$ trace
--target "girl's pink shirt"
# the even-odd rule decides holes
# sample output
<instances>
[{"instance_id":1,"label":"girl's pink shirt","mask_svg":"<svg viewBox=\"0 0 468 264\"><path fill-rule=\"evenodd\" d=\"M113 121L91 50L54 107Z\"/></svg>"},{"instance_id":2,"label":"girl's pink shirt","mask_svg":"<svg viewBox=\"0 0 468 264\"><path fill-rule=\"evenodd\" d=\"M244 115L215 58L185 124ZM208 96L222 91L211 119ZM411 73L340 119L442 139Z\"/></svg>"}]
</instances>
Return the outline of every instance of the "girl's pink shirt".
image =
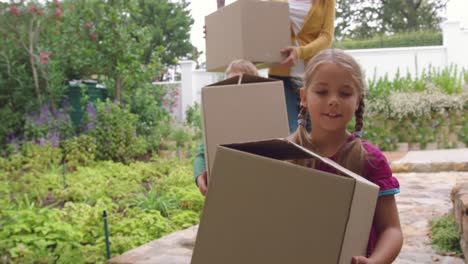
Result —
<instances>
[{"instance_id":1,"label":"girl's pink shirt","mask_svg":"<svg viewBox=\"0 0 468 264\"><path fill-rule=\"evenodd\" d=\"M362 140L363 147L367 153L366 158L366 162L364 166L364 171L362 176L380 187L379 193L379 197L385 195L393 195L400 192L398 180L392 175L392 172L386 158L380 150L369 142ZM370 256L374 249L378 238L377 235L375 222L373 222L371 229L367 251L367 255ZM332 173L337 173L336 169L322 162L317 162L315 166L316 169ZM357 137L353 134L348 137L348 143ZM329 158L336 161L338 157L336 153L335 155Z\"/></svg>"}]
</instances>

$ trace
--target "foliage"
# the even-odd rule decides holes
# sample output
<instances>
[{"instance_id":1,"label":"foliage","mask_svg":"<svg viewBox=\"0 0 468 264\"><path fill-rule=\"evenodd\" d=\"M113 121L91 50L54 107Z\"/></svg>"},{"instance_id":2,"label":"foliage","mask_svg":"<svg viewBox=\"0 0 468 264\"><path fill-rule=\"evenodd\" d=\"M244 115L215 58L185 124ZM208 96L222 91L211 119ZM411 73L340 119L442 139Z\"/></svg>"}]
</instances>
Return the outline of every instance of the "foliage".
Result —
<instances>
[{"instance_id":1,"label":"foliage","mask_svg":"<svg viewBox=\"0 0 468 264\"><path fill-rule=\"evenodd\" d=\"M89 136L85 135L79 135L81 136L74 137L70 139L65 141L63 144L64 160L66 163L67 170L75 170L79 166L87 166L92 164L95 158L96 150L96 145L93 138Z\"/></svg>"},{"instance_id":2,"label":"foliage","mask_svg":"<svg viewBox=\"0 0 468 264\"><path fill-rule=\"evenodd\" d=\"M137 116L131 113L130 112L129 107L121 107L117 104L111 102L108 100L105 102L96 102L96 115L86 114L85 122L87 122L87 129L85 133L96 140L96 159L101 160L106 160L110 159L116 161L127 162L132 158L144 152L144 147L140 138L136 134L136 126Z\"/></svg>"},{"instance_id":3,"label":"foliage","mask_svg":"<svg viewBox=\"0 0 468 264\"><path fill-rule=\"evenodd\" d=\"M194 130L194 135L195 139L200 139L202 136L202 125L201 112L200 105L196 102L193 106L189 106L186 111L186 122L189 127Z\"/></svg>"},{"instance_id":4,"label":"foliage","mask_svg":"<svg viewBox=\"0 0 468 264\"><path fill-rule=\"evenodd\" d=\"M425 30L434 31L439 31L439 25L442 20L440 12L445 6L448 1L428 0L406 1L363 0L337 0L336 29L335 33L338 39L345 38L353 39L368 38L380 34L392 34L401 32Z\"/></svg>"},{"instance_id":5,"label":"foliage","mask_svg":"<svg viewBox=\"0 0 468 264\"><path fill-rule=\"evenodd\" d=\"M0 169L13 174L19 173L22 171L31 172L37 174L41 173L48 169L52 168L60 163L62 156L60 149L52 147L50 143L47 143L43 145L34 144L31 142L26 142L22 144L17 146L12 146L10 155L9 155L3 160L5 161L0 167Z\"/></svg>"},{"instance_id":6,"label":"foliage","mask_svg":"<svg viewBox=\"0 0 468 264\"><path fill-rule=\"evenodd\" d=\"M176 58L183 57L187 59L196 60L199 54L196 48L188 41L190 37L190 28L194 21L190 16L190 11L188 8L189 3L184 1L180 2L173 2L165 0L139 1L138 5L142 13L141 15L134 18L137 24L141 27L146 27L150 29L151 39L148 46L145 50L144 55L144 63L148 64L153 56L157 55L165 66L177 64ZM164 50L159 54L153 54L159 48Z\"/></svg>"},{"instance_id":7,"label":"foliage","mask_svg":"<svg viewBox=\"0 0 468 264\"><path fill-rule=\"evenodd\" d=\"M365 104L366 106L364 120L363 138L375 144L383 150L395 150L398 143L408 142L413 143L419 143L421 148L425 148L428 143L437 143L439 148L454 148L457 141L467 142L466 137L468 133L468 114L468 90L462 88L463 71L459 71L456 67L451 66L441 70L432 68L424 70L419 77L414 77L409 74L403 76L398 72L392 81L386 76L377 80L375 78L368 81L368 87ZM353 131L353 123L347 128Z\"/></svg>"},{"instance_id":8,"label":"foliage","mask_svg":"<svg viewBox=\"0 0 468 264\"><path fill-rule=\"evenodd\" d=\"M368 106L366 111L371 114L382 114L386 117L400 120L405 117L411 116L418 117L423 117L431 114L432 113L450 111L460 111L464 109L468 99L468 91L458 94L452 95L444 93L439 89L433 87L420 92L393 92L389 94L387 98L379 98L368 101L366 105Z\"/></svg>"},{"instance_id":9,"label":"foliage","mask_svg":"<svg viewBox=\"0 0 468 264\"><path fill-rule=\"evenodd\" d=\"M6 107L0 108L0 113L2 124L0 127L0 148L5 145L14 141L14 135L23 127L24 115L20 112L15 112L12 107L8 106L4 106ZM2 97L1 89L2 85L0 83L0 97Z\"/></svg>"},{"instance_id":10,"label":"foliage","mask_svg":"<svg viewBox=\"0 0 468 264\"><path fill-rule=\"evenodd\" d=\"M68 138L74 134L72 124L69 116L67 112L67 108L62 108L62 109L51 112L48 105L43 105L40 110L39 114L27 114L26 118L24 136L25 140L30 140L34 142L38 142L42 145L47 141L51 143L55 147L59 145L59 140Z\"/></svg>"},{"instance_id":11,"label":"foliage","mask_svg":"<svg viewBox=\"0 0 468 264\"><path fill-rule=\"evenodd\" d=\"M441 88L445 92L449 94L460 93L462 90L462 85L463 71L458 72L458 67L452 64L448 67L441 69L441 70L433 68L429 69L429 78L436 86Z\"/></svg>"},{"instance_id":12,"label":"foliage","mask_svg":"<svg viewBox=\"0 0 468 264\"><path fill-rule=\"evenodd\" d=\"M61 211L56 209L38 208L32 204L29 208L13 208L8 210L2 210L2 221L3 227L0 233L2 249L0 251L3 255L7 254L17 262L28 263L33 263L41 262L45 263L52 262L59 256L64 248L64 244L70 250L80 247L79 242L83 234L75 229L77 228L69 223L61 221L62 215Z\"/></svg>"},{"instance_id":13,"label":"foliage","mask_svg":"<svg viewBox=\"0 0 468 264\"><path fill-rule=\"evenodd\" d=\"M157 149L163 140L168 138L171 132L171 127L167 125L170 123L170 116L167 110L164 106L165 99L164 98L169 91L171 89L161 85L155 85L149 84L143 88L139 88L130 96L128 100L130 107L130 112L138 116L136 127L137 134L145 139L146 143L146 152L152 152Z\"/></svg>"},{"instance_id":14,"label":"foliage","mask_svg":"<svg viewBox=\"0 0 468 264\"><path fill-rule=\"evenodd\" d=\"M348 49L360 49L383 48L404 47L425 46L442 45L442 34L436 31L417 31L413 32L406 32L396 33L391 35L383 34L376 34L369 38L365 38L359 39L356 38L352 39L343 39L339 41L335 41L333 44L333 48Z\"/></svg>"},{"instance_id":15,"label":"foliage","mask_svg":"<svg viewBox=\"0 0 468 264\"><path fill-rule=\"evenodd\" d=\"M462 256L462 251L460 247L460 235L454 218L450 215L445 215L430 222L431 228L431 234L432 242L433 246L439 254L448 253L455 253Z\"/></svg>"},{"instance_id":16,"label":"foliage","mask_svg":"<svg viewBox=\"0 0 468 264\"><path fill-rule=\"evenodd\" d=\"M61 30L62 15L67 15L72 10L64 10L59 6L55 6L52 2L40 3L32 0L29 4L24 1L19 1L8 3L1 3L0 16L0 63L0 111L2 115L2 129L0 129L0 145L6 144L6 136L11 135L17 136L24 126L25 114L29 112L37 112L42 104L48 104L51 111L55 113L55 108L63 92L62 86L63 80L62 67L55 63L57 56L53 51L60 43L59 37Z\"/></svg>"},{"instance_id":17,"label":"foliage","mask_svg":"<svg viewBox=\"0 0 468 264\"><path fill-rule=\"evenodd\" d=\"M159 75L163 68L177 62L176 57L185 57L196 58L198 53L188 41L190 27L193 22L190 16L187 2L175 3L166 0L150 1L133 0L129 1L118 0L105 2L97 0L63 1L15 1L7 3L1 2L0 17L0 90L0 110L3 125L0 129L0 144L2 148L7 142L7 136L21 137L24 130L26 113L38 112L42 105L47 104L51 112L55 112L64 95L66 82L73 79L96 78L109 89L110 93L117 101L125 103L136 89L144 89L153 78ZM161 103L156 106L161 109Z\"/></svg>"},{"instance_id":18,"label":"foliage","mask_svg":"<svg viewBox=\"0 0 468 264\"><path fill-rule=\"evenodd\" d=\"M402 75L399 68L396 74L392 80L386 75L377 79L375 76L371 79L368 80L368 89L367 98L372 99L385 99L393 92L421 92L429 89L430 90L435 88L441 90L441 92L448 94L457 94L462 92L462 86L464 75L464 70L460 71L457 66L451 65L442 69L431 67L431 66L427 69L423 69L419 76L413 76L409 73Z\"/></svg>"},{"instance_id":19,"label":"foliage","mask_svg":"<svg viewBox=\"0 0 468 264\"><path fill-rule=\"evenodd\" d=\"M111 245L111 254L115 256L172 232L198 223L204 199L191 179L191 163L172 160L154 159L147 163L137 162L127 165L110 161L97 161L87 166L78 165L74 172L67 171L66 179L67 187L62 184L61 166L58 162L48 167L34 161L38 156L25 156L18 153L6 159L0 158L0 258L5 261L16 263L97 263L105 261L105 249L102 216L103 210L107 210ZM41 156L50 150L45 146L34 145L37 149L37 154ZM21 159L20 166L16 166L16 159ZM85 136L79 140L88 140Z\"/></svg>"},{"instance_id":20,"label":"foliage","mask_svg":"<svg viewBox=\"0 0 468 264\"><path fill-rule=\"evenodd\" d=\"M366 114L364 119L363 138L375 144L382 150L391 151L396 149L398 143L420 143L422 149L424 149L428 143L438 143L439 148L454 148L457 140L467 143L464 136L468 131L466 124L468 121L467 109L461 111L439 112L431 112L420 116L410 115L404 116L400 118L391 118L381 114ZM348 129L352 130L353 126L349 126Z\"/></svg>"},{"instance_id":21,"label":"foliage","mask_svg":"<svg viewBox=\"0 0 468 264\"><path fill-rule=\"evenodd\" d=\"M42 105L42 103L47 102L54 106L60 97L61 93L61 89L57 86L63 84L62 68L56 64L50 65L51 60L58 56L52 50L60 46L62 29L61 24L64 16L68 16L72 10L61 7L59 2L46 2L42 4L35 1L30 3L23 1L16 3L10 3L9 8L1 9L0 22L1 26L0 31L2 42L0 46L0 52L4 60L1 66L6 66L7 70L7 74L0 77L11 85L10 90L17 86L30 91L26 94L33 92L36 100L36 104ZM21 74L16 77L15 73ZM13 102L16 98L11 99Z\"/></svg>"},{"instance_id":22,"label":"foliage","mask_svg":"<svg viewBox=\"0 0 468 264\"><path fill-rule=\"evenodd\" d=\"M172 134L171 137L176 143L176 147L180 148L184 146L186 141L189 139L189 136L187 132L183 127L178 127L180 128L175 129Z\"/></svg>"}]
</instances>

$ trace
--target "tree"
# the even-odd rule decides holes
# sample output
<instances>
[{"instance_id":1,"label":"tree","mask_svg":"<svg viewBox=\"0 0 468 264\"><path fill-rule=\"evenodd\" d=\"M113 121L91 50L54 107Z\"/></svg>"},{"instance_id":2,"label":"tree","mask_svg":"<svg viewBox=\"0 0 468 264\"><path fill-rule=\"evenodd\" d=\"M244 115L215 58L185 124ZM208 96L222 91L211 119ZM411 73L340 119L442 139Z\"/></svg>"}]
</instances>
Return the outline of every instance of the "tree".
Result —
<instances>
[{"instance_id":1,"label":"tree","mask_svg":"<svg viewBox=\"0 0 468 264\"><path fill-rule=\"evenodd\" d=\"M406 31L433 30L440 31L439 25L442 20L439 12L445 7L448 0L337 0L336 27L336 38L364 38L371 37L377 34L392 34Z\"/></svg>"},{"instance_id":2,"label":"tree","mask_svg":"<svg viewBox=\"0 0 468 264\"><path fill-rule=\"evenodd\" d=\"M198 56L198 52L188 41L189 37L188 33L193 22L189 15L188 6L183 0L177 4L170 0L105 0L16 0L6 2L0 0L0 113L2 125L0 129L0 146L8 135L17 134L23 127L25 113L36 112L45 104L52 110L58 107L66 90L66 82L73 79L87 79L98 75L98 81L105 84L118 102L137 88L142 88L151 84L152 77L159 74L166 64L175 64L178 57Z\"/></svg>"},{"instance_id":3,"label":"tree","mask_svg":"<svg viewBox=\"0 0 468 264\"><path fill-rule=\"evenodd\" d=\"M89 66L96 74L100 75L108 87L113 87L115 100L120 102L124 90L130 92L147 82L166 66L176 64L178 57L197 57L198 53L188 40L190 28L193 21L190 17L186 2L172 3L167 0L155 0L151 1L139 0L109 0L105 2L98 0L67 0L67 2L74 3L80 11L78 18L70 28L80 28L87 36L87 45L92 45L91 60Z\"/></svg>"},{"instance_id":4,"label":"tree","mask_svg":"<svg viewBox=\"0 0 468 264\"><path fill-rule=\"evenodd\" d=\"M162 65L173 65L177 63L176 59L180 57L196 60L200 54L197 50L190 42L190 29L194 21L190 15L189 4L184 1L180 2L171 2L167 0L138 0L138 4L141 14L133 18L140 27L148 28L151 35L151 39L149 45L145 50L144 55L144 63L148 64L157 52L160 57Z\"/></svg>"},{"instance_id":5,"label":"tree","mask_svg":"<svg viewBox=\"0 0 468 264\"><path fill-rule=\"evenodd\" d=\"M18 76L10 74L17 69L12 69L12 66L21 62L28 66L32 76L34 91L38 105L42 104L43 99L50 103L53 109L55 103L56 95L51 91L48 73L49 71L49 62L53 54L49 49L52 48L57 41L57 37L61 32L62 15L64 11L59 2L55 1L42 4L32 1L30 2L20 1L16 3L9 4L7 8L0 9L0 21L0 35L4 41L0 48L0 53L7 70L7 76L2 78L19 80ZM19 81L18 85L23 84Z\"/></svg>"}]
</instances>

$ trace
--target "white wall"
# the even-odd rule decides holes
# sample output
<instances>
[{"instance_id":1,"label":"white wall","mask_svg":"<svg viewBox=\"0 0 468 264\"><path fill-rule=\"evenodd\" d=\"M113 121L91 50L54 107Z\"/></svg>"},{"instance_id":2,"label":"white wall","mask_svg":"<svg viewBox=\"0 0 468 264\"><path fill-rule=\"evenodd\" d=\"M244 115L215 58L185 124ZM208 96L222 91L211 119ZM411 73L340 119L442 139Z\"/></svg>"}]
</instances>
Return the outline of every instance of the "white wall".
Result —
<instances>
[{"instance_id":1,"label":"white wall","mask_svg":"<svg viewBox=\"0 0 468 264\"><path fill-rule=\"evenodd\" d=\"M443 67L447 65L446 54L446 48L442 46L432 46L428 47L393 48L373 49L347 50L347 52L357 59L364 71L366 78L369 79L384 77L387 73L388 79L393 79L398 71L400 72L400 76L409 73L413 76L420 75L423 69L427 69L430 65L438 67Z\"/></svg>"}]
</instances>

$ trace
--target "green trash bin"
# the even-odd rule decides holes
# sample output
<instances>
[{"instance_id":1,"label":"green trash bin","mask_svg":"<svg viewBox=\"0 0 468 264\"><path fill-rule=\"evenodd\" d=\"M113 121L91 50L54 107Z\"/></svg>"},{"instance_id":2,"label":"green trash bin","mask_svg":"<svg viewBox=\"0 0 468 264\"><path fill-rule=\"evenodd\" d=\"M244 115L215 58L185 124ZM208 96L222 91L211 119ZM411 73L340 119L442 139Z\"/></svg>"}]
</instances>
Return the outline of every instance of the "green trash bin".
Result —
<instances>
[{"instance_id":1,"label":"green trash bin","mask_svg":"<svg viewBox=\"0 0 468 264\"><path fill-rule=\"evenodd\" d=\"M70 116L72 123L75 128L78 128L82 118L84 114L84 109L82 109L81 101L82 95L82 87L84 84L85 94L89 97L89 101L93 104L99 100L101 101L105 101L107 97L107 91L106 87L100 84L93 80L75 80L69 82L66 93L69 102L72 109L70 112Z\"/></svg>"}]
</instances>

